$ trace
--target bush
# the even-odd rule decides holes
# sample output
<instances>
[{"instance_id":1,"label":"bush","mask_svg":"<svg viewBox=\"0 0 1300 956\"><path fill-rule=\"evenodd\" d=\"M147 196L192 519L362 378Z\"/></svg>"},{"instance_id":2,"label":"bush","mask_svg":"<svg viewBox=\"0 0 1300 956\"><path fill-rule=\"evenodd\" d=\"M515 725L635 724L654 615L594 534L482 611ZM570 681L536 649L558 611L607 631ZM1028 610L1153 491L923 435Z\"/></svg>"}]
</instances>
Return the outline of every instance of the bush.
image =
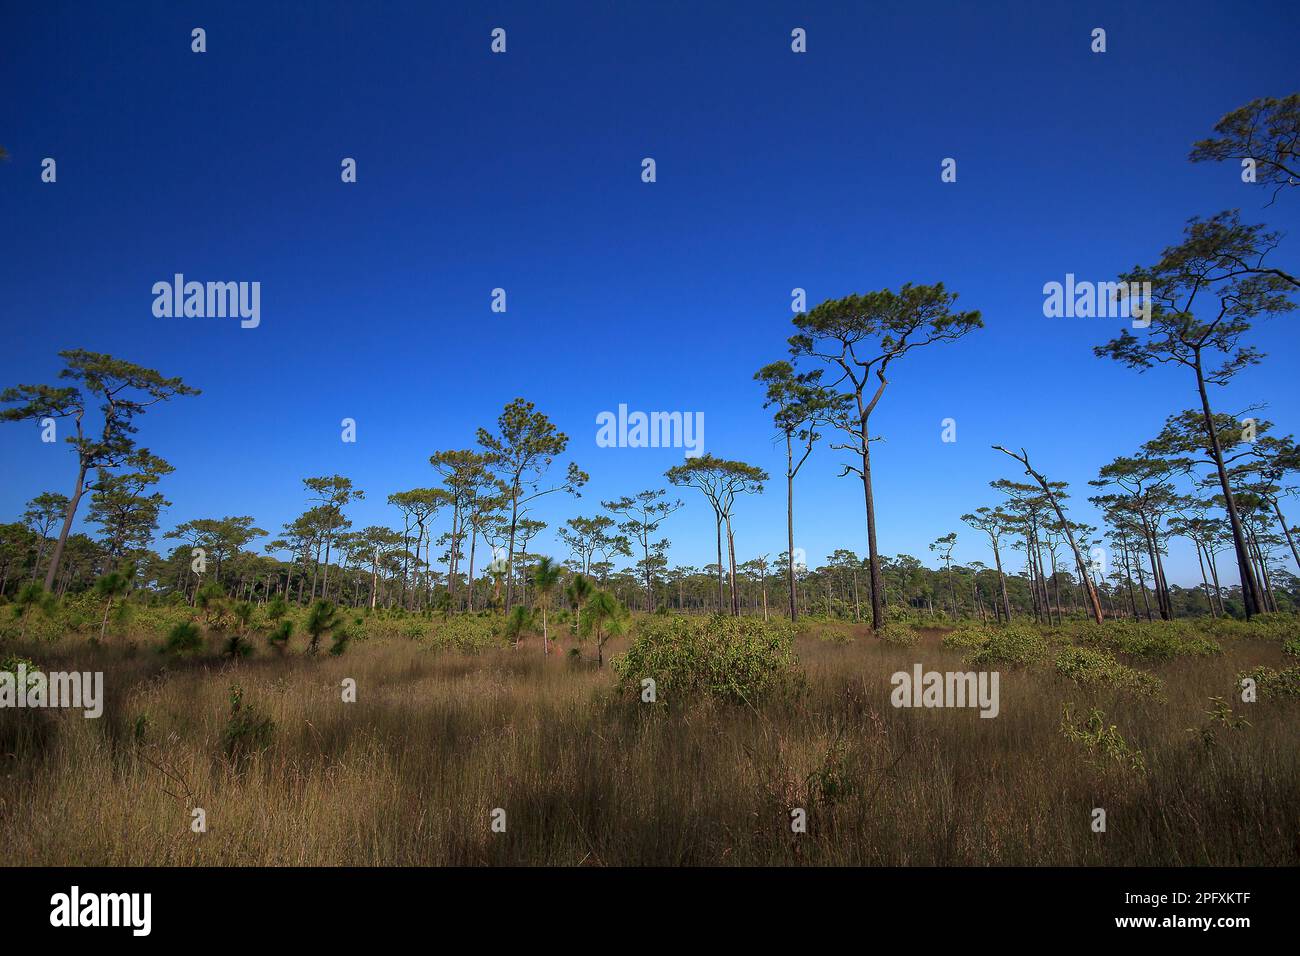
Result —
<instances>
[{"instance_id":1,"label":"bush","mask_svg":"<svg viewBox=\"0 0 1300 956\"><path fill-rule=\"evenodd\" d=\"M796 631L799 636L809 636L835 643L848 643L854 640L854 626L851 622L820 616L805 616L797 618Z\"/></svg>"},{"instance_id":2,"label":"bush","mask_svg":"<svg viewBox=\"0 0 1300 956\"><path fill-rule=\"evenodd\" d=\"M269 645L278 653L283 654L287 648L294 629L294 621L286 619L279 622L267 637Z\"/></svg>"},{"instance_id":3,"label":"bush","mask_svg":"<svg viewBox=\"0 0 1300 956\"><path fill-rule=\"evenodd\" d=\"M1070 712L1070 704L1063 707L1061 730L1066 739L1085 747L1095 765L1101 769L1117 765L1120 769L1142 774L1146 772L1145 758L1141 751L1131 747L1125 740L1114 724L1106 726L1104 714L1094 707L1083 725L1075 727Z\"/></svg>"},{"instance_id":4,"label":"bush","mask_svg":"<svg viewBox=\"0 0 1300 956\"><path fill-rule=\"evenodd\" d=\"M1237 675L1238 695L1241 688L1241 682L1247 678L1254 679L1259 699L1300 698L1300 665L1280 671L1270 667L1261 667Z\"/></svg>"},{"instance_id":5,"label":"bush","mask_svg":"<svg viewBox=\"0 0 1300 956\"><path fill-rule=\"evenodd\" d=\"M637 635L626 653L614 660L613 667L623 685L639 693L642 679L654 678L658 698L667 701L685 700L692 697L712 698L728 702L754 704L766 697L793 690L802 683L802 673L793 652L794 630L788 622L717 616L706 619L649 617L639 623Z\"/></svg>"},{"instance_id":6,"label":"bush","mask_svg":"<svg viewBox=\"0 0 1300 956\"><path fill-rule=\"evenodd\" d=\"M168 634L164 648L167 653L181 653L194 651L202 648L203 640L199 627L192 621L184 621L174 626Z\"/></svg>"},{"instance_id":7,"label":"bush","mask_svg":"<svg viewBox=\"0 0 1300 956\"><path fill-rule=\"evenodd\" d=\"M1111 621L1100 625L1091 622L1078 624L1064 630L1065 634L1080 643L1136 657L1154 660L1170 660L1179 656L1212 656L1222 653L1221 646L1203 633L1199 625L1193 622L1155 622Z\"/></svg>"},{"instance_id":8,"label":"bush","mask_svg":"<svg viewBox=\"0 0 1300 956\"><path fill-rule=\"evenodd\" d=\"M1105 652L1086 648L1072 647L1064 649L1056 660L1056 669L1058 674L1084 686L1108 686L1128 689L1157 698L1163 698L1163 684L1160 679L1148 673L1126 666Z\"/></svg>"},{"instance_id":9,"label":"bush","mask_svg":"<svg viewBox=\"0 0 1300 956\"><path fill-rule=\"evenodd\" d=\"M250 656L253 652L253 645L241 635L237 634L228 635L223 648L223 655L233 659L239 659Z\"/></svg>"},{"instance_id":10,"label":"bush","mask_svg":"<svg viewBox=\"0 0 1300 956\"><path fill-rule=\"evenodd\" d=\"M268 745L273 729L273 722L252 705L244 702L242 686L235 684L230 689L230 713L223 735L223 747L228 758L237 759L264 748Z\"/></svg>"},{"instance_id":11,"label":"bush","mask_svg":"<svg viewBox=\"0 0 1300 956\"><path fill-rule=\"evenodd\" d=\"M979 645L967 658L968 663L975 665L1025 666L1044 660L1050 651L1045 636L1036 630L1026 625L1011 624L991 630L987 639Z\"/></svg>"},{"instance_id":12,"label":"bush","mask_svg":"<svg viewBox=\"0 0 1300 956\"><path fill-rule=\"evenodd\" d=\"M971 623L960 624L942 638L942 643L945 648L954 649L970 649L980 647L988 641L991 632L988 627Z\"/></svg>"},{"instance_id":13,"label":"bush","mask_svg":"<svg viewBox=\"0 0 1300 956\"><path fill-rule=\"evenodd\" d=\"M469 653L474 653L494 647L501 647L510 643L506 636L506 628L502 617L486 617L459 615L438 621L429 636L434 647Z\"/></svg>"},{"instance_id":14,"label":"bush","mask_svg":"<svg viewBox=\"0 0 1300 956\"><path fill-rule=\"evenodd\" d=\"M888 621L876 634L882 641L899 646L909 647L918 643L920 639L919 632L904 622L898 621Z\"/></svg>"}]
</instances>

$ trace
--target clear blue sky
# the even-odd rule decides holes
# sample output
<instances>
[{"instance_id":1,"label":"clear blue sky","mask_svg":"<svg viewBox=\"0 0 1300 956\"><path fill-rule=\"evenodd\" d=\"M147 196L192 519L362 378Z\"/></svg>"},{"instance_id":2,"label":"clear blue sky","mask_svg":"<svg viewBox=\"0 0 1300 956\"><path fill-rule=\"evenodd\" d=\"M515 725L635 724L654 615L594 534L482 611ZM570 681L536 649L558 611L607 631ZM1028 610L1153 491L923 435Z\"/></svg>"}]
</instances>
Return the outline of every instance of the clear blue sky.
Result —
<instances>
[{"instance_id":1,"label":"clear blue sky","mask_svg":"<svg viewBox=\"0 0 1300 956\"><path fill-rule=\"evenodd\" d=\"M138 440L173 463L165 528L191 518L249 513L272 531L303 509L302 477L342 472L368 493L353 525L399 522L387 494L436 481L426 459L433 450L468 446L514 396L529 397L571 436L570 456L593 476L580 502L554 495L538 513L554 527L605 499L660 485L680 450L597 448L595 414L616 409L703 411L706 451L782 469L753 371L786 353L792 287L806 287L810 300L940 279L985 317L984 331L901 362L874 421L881 549L923 556L935 536L959 530L958 560L989 558L959 514L997 499L986 483L1016 473L990 444L1026 445L1040 468L1076 487L1076 517L1095 521L1084 483L1115 455L1130 452L1195 397L1190 381L1173 370L1138 375L1090 354L1121 322L1042 317L1042 285L1067 274L1105 281L1177 240L1187 217L1231 207L1297 234L1300 199L1265 203L1229 165L1189 165L1186 153L1223 113L1260 95L1285 95L1299 87L1300 7L1290 3L740 4L155 3L6 5L0 39L0 141L12 156L0 169L0 301L5 333L0 384L53 380L61 348L103 350L181 377L204 391L145 415ZM838 546L866 553L860 484L838 477L835 453L817 452L798 481L797 542L813 563ZM40 490L69 491L74 459L66 446L40 445L35 425L0 427L0 516L11 521ZM260 280L262 325L245 331L233 320L153 317L151 285L178 272L199 280ZM1295 318L1263 326L1254 339L1269 357L1216 399L1223 411L1265 400L1281 432L1297 429ZM741 559L785 548L781 482L736 512ZM712 520L702 501L685 493L689 506L664 525L678 564L712 559ZM1176 548L1170 575L1183 584L1196 578L1194 557ZM1278 262L1300 262L1300 233L1283 243ZM359 183L340 183L342 157L358 159ZM489 31L507 29L508 53L489 53ZM958 159L958 183L940 183L942 158ZM489 311L491 288L507 289L509 312ZM57 158L58 183L40 183L40 161ZM358 420L357 444L340 442L341 418ZM1108 30L1108 53L1089 51L1094 26ZM958 442L940 442L940 420L957 418ZM808 53L790 52L792 28L807 29ZM189 51L194 26L206 28L208 53ZM641 183L640 161L657 160L658 182Z\"/></svg>"}]
</instances>

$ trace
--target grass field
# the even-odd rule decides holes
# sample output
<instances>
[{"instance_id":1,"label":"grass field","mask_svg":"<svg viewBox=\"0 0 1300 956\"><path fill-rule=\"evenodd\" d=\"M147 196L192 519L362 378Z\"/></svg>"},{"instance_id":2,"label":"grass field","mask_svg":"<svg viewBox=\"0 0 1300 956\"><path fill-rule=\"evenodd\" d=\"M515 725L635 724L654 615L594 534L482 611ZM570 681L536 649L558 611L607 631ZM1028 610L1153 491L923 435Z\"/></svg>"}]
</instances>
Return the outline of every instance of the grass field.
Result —
<instances>
[{"instance_id":1,"label":"grass field","mask_svg":"<svg viewBox=\"0 0 1300 956\"><path fill-rule=\"evenodd\" d=\"M331 865L340 864L795 865L1294 865L1300 862L1300 699L1273 690L1243 704L1236 675L1257 668L1295 666L1276 635L1216 637L1218 648L1171 652L1128 645L1100 669L1069 670L1061 652L1089 642L1046 630L1027 664L1011 665L984 629L912 631L901 644L877 639L864 628L811 622L794 641L800 686L749 704L700 697L645 704L606 667L568 653L569 642L544 659L539 640L466 652L400 636L359 639L341 657L269 652L231 660L211 652L165 657L151 645L70 638L4 647L46 669L104 671L107 701L100 720L69 711L0 710L0 863L11 865ZM927 670L965 670L983 648L982 668L1000 671L1000 714L987 720L971 709L898 709L890 704L890 674L922 662ZM807 832L792 832L793 808L807 811ZM1106 810L1106 832L1093 832L1093 808ZM357 701L342 701L344 679L356 680ZM194 807L206 814L206 833L192 830ZM497 808L504 810L504 833L490 826ZM1123 665L1159 681L1133 682ZM234 685L243 690L239 711L231 716ZM1089 731L1086 722L1094 707L1105 717ZM1075 733L1062 730L1065 704Z\"/></svg>"}]
</instances>

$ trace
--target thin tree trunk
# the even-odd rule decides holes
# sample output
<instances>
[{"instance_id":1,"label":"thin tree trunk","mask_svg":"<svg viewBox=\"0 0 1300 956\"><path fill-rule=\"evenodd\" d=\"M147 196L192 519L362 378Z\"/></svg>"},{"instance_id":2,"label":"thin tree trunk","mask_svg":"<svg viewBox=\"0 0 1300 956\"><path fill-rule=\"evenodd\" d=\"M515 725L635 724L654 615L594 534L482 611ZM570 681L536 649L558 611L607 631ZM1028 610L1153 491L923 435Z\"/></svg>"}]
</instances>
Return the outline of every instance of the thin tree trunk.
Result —
<instances>
[{"instance_id":1,"label":"thin tree trunk","mask_svg":"<svg viewBox=\"0 0 1300 956\"><path fill-rule=\"evenodd\" d=\"M1259 589L1251 565L1240 518L1232 492L1205 384L1198 349L1194 366L1202 408L1204 425L1211 441L1211 448L1228 516L1239 568L1245 615L1248 619L1261 608Z\"/></svg>"}]
</instances>

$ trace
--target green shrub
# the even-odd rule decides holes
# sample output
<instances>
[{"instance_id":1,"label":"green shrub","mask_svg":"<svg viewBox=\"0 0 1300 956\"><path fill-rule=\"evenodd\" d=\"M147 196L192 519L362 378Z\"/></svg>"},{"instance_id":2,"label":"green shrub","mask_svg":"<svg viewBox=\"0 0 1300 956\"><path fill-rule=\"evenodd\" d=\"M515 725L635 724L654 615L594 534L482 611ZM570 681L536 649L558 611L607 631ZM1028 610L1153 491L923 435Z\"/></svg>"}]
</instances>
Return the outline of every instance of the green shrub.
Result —
<instances>
[{"instance_id":1,"label":"green shrub","mask_svg":"<svg viewBox=\"0 0 1300 956\"><path fill-rule=\"evenodd\" d=\"M346 626L338 629L333 636L333 640L329 652L331 656L340 656L346 652L348 646L356 635L356 631L351 627Z\"/></svg>"},{"instance_id":2,"label":"green shrub","mask_svg":"<svg viewBox=\"0 0 1300 956\"><path fill-rule=\"evenodd\" d=\"M1063 650L1057 658L1055 666L1058 674L1083 686L1106 686L1130 689L1155 698L1163 698L1163 684L1160 679L1148 673L1126 666L1105 652L1082 647L1071 647Z\"/></svg>"},{"instance_id":3,"label":"green shrub","mask_svg":"<svg viewBox=\"0 0 1300 956\"><path fill-rule=\"evenodd\" d=\"M991 631L988 627L971 623L962 623L943 636L942 643L945 648L953 649L966 650L979 647L988 641Z\"/></svg>"},{"instance_id":4,"label":"green shrub","mask_svg":"<svg viewBox=\"0 0 1300 956\"><path fill-rule=\"evenodd\" d=\"M1041 661L1047 657L1049 650L1046 636L1026 624L1011 624L992 629L986 641L979 645L967 658L968 663L979 666L991 665L1002 666L1024 666Z\"/></svg>"},{"instance_id":5,"label":"green shrub","mask_svg":"<svg viewBox=\"0 0 1300 956\"><path fill-rule=\"evenodd\" d=\"M438 621L431 631L425 631L434 648L442 650L452 650L468 653L475 653L494 647L503 647L510 643L504 618L496 615L485 616L457 615Z\"/></svg>"},{"instance_id":6,"label":"green shrub","mask_svg":"<svg viewBox=\"0 0 1300 956\"><path fill-rule=\"evenodd\" d=\"M174 626L168 634L164 647L165 651L171 653L183 653L197 650L202 647L203 641L200 629L194 621L183 621Z\"/></svg>"},{"instance_id":7,"label":"green shrub","mask_svg":"<svg viewBox=\"0 0 1300 956\"><path fill-rule=\"evenodd\" d=\"M798 636L808 636L836 643L848 643L854 640L854 626L851 622L822 616L810 616L806 615L797 619L796 629Z\"/></svg>"},{"instance_id":8,"label":"green shrub","mask_svg":"<svg viewBox=\"0 0 1300 956\"><path fill-rule=\"evenodd\" d=\"M705 619L649 617L639 621L636 636L626 654L616 658L612 665L622 684L639 692L643 678L654 678L658 699L671 702L693 698L711 698L728 702L753 704L766 697L793 690L801 684L802 674L793 651L794 628L784 619L765 622L757 618L716 616Z\"/></svg>"},{"instance_id":9,"label":"green shrub","mask_svg":"<svg viewBox=\"0 0 1300 956\"><path fill-rule=\"evenodd\" d=\"M1300 665L1280 671L1270 667L1259 667L1252 671L1244 672L1237 675L1238 694L1240 694L1241 684L1245 678L1254 679L1259 699L1267 699L1300 698Z\"/></svg>"},{"instance_id":10,"label":"green shrub","mask_svg":"<svg viewBox=\"0 0 1300 956\"><path fill-rule=\"evenodd\" d=\"M1095 765L1102 770L1115 765L1124 770L1142 774L1146 772L1145 758L1141 751L1131 747L1113 724L1107 726L1102 712L1094 707L1085 722L1076 727L1071 716L1070 705L1066 704L1063 709L1061 730L1066 739L1085 747Z\"/></svg>"},{"instance_id":11,"label":"green shrub","mask_svg":"<svg viewBox=\"0 0 1300 956\"><path fill-rule=\"evenodd\" d=\"M920 635L918 631L903 621L888 621L875 635L885 642L899 646L912 646L918 643L920 639Z\"/></svg>"},{"instance_id":12,"label":"green shrub","mask_svg":"<svg viewBox=\"0 0 1300 956\"><path fill-rule=\"evenodd\" d=\"M40 681L40 666L29 659L18 655L10 654L0 660L0 671L8 672L14 675L16 686L19 667L24 665L29 686Z\"/></svg>"},{"instance_id":13,"label":"green shrub","mask_svg":"<svg viewBox=\"0 0 1300 956\"><path fill-rule=\"evenodd\" d=\"M292 620L285 619L280 621L267 637L268 643L277 653L283 654L287 648L294 629L294 624Z\"/></svg>"},{"instance_id":14,"label":"green shrub","mask_svg":"<svg viewBox=\"0 0 1300 956\"><path fill-rule=\"evenodd\" d=\"M250 656L253 652L253 644L237 632L228 636L223 647L223 655L234 659L238 659Z\"/></svg>"},{"instance_id":15,"label":"green shrub","mask_svg":"<svg viewBox=\"0 0 1300 956\"><path fill-rule=\"evenodd\" d=\"M1100 625L1090 622L1076 624L1065 630L1065 634L1079 643L1150 660L1169 660L1181 656L1212 656L1222 653L1221 646L1213 639L1205 635L1197 622L1164 622L1110 621Z\"/></svg>"},{"instance_id":16,"label":"green shrub","mask_svg":"<svg viewBox=\"0 0 1300 956\"><path fill-rule=\"evenodd\" d=\"M244 701L242 687L235 683L230 690L230 711L226 727L223 733L223 748L228 758L237 759L265 748L269 743L274 726L271 720L252 705Z\"/></svg>"}]
</instances>

